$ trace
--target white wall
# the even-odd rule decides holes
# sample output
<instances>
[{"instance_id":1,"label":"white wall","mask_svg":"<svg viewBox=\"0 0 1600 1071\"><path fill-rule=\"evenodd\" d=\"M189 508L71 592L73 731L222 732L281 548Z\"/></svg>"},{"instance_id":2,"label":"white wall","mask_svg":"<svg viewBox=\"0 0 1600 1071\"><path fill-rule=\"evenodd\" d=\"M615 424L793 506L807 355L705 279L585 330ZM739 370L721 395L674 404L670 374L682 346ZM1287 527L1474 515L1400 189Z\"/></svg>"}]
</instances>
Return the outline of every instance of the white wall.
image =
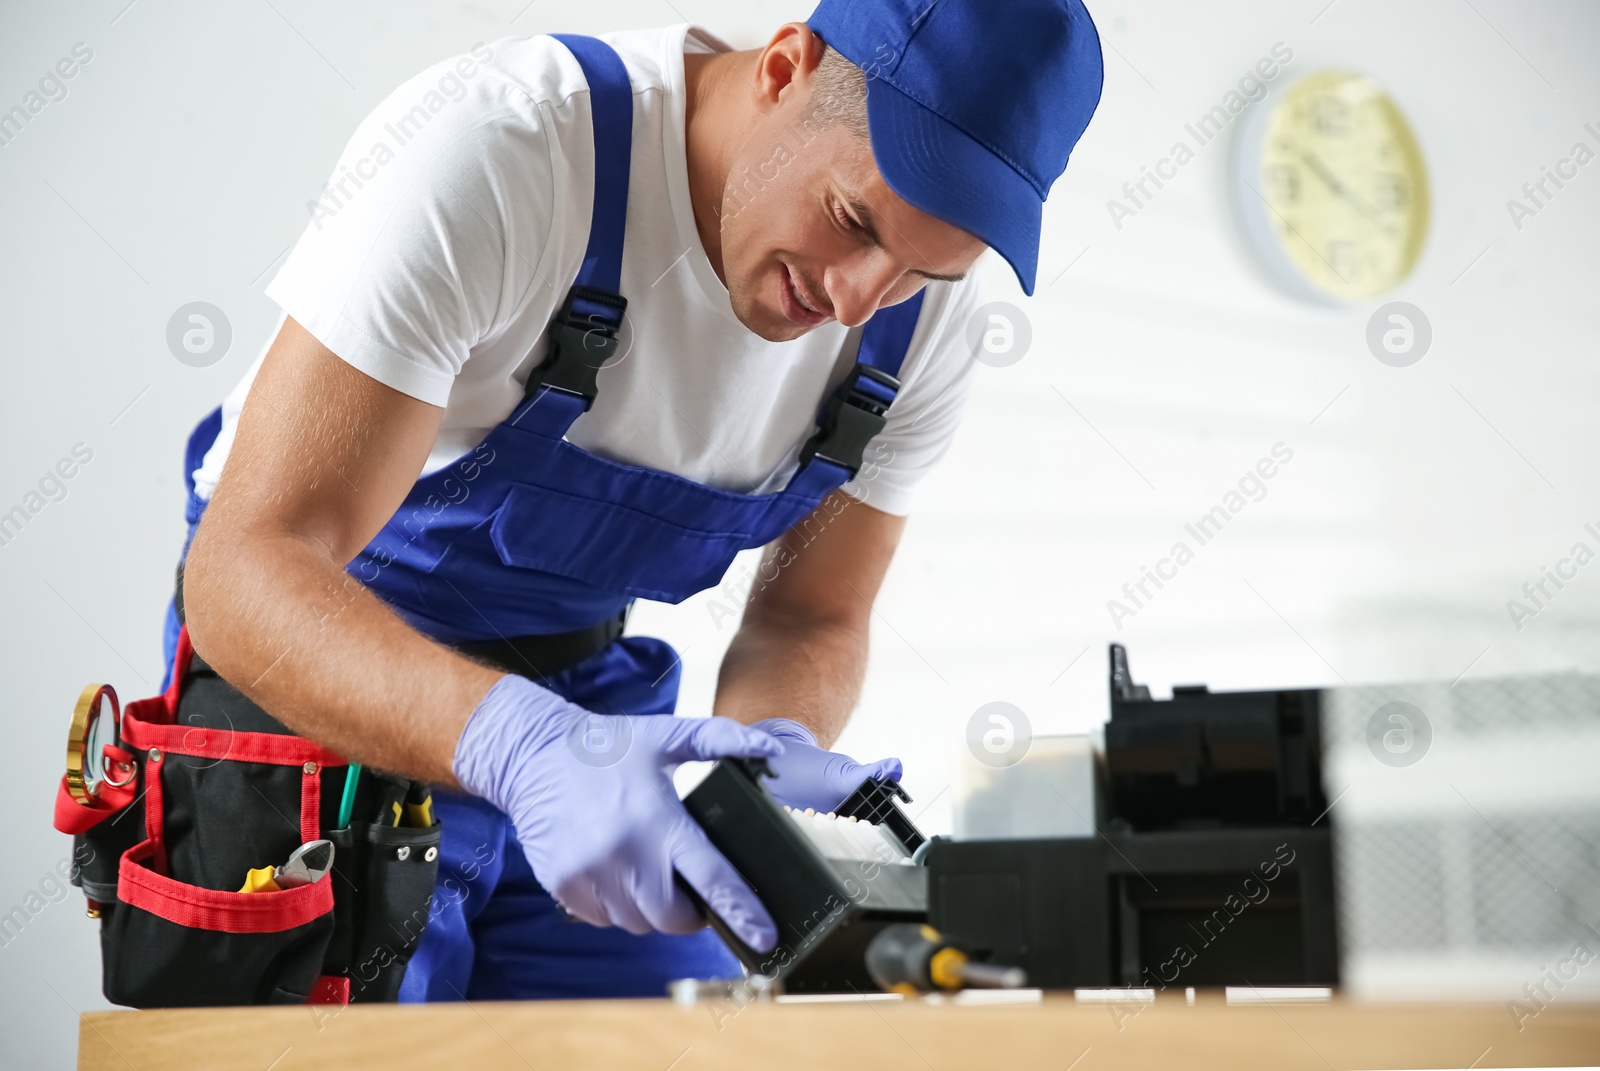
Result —
<instances>
[{"instance_id":1,"label":"white wall","mask_svg":"<svg viewBox=\"0 0 1600 1071\"><path fill-rule=\"evenodd\" d=\"M1107 48L1106 99L1049 206L1038 295L1024 301L1001 272L995 286L1031 317L1034 347L1018 365L987 369L954 452L928 487L882 598L866 700L841 746L863 756L900 753L927 828L948 829L949 776L968 716L992 699L1019 704L1039 732L1088 727L1104 719L1104 645L1127 642L1140 680L1258 687L1595 666L1600 645L1600 565L1589 568L1519 632L1504 605L1600 518L1596 278L1600 166L1586 167L1544 211L1514 230L1504 202L1600 121L1600 8L1573 0L1384 3L1373 1L1101 3L1093 4ZM250 4L108 0L0 11L0 108L9 108L80 41L95 57L0 155L0 321L7 334L0 510L8 509L79 441L95 456L0 554L10 765L0 798L12 820L0 877L0 912L21 903L68 847L48 826L65 713L83 681L109 678L127 696L152 691L159 673L159 620L182 530L180 452L185 433L246 368L274 318L261 292L354 123L396 82L435 59L506 34L701 21L742 46L810 8L805 2L456 3ZM1396 295L1423 308L1436 332L1432 353L1410 369L1379 365L1363 342L1374 301L1346 310L1317 309L1277 295L1247 258L1226 203L1227 144L1210 145L1119 231L1104 206L1280 40L1295 51L1286 77L1334 64L1370 72L1390 88L1416 127L1433 177L1434 223L1419 269ZM68 1067L78 1010L100 1007L96 938L73 896L40 912L0 954L0 1066ZM1256 502L1120 632L1104 605L1279 440L1296 455ZM685 710L705 709L731 625L716 629L703 599L636 617L686 651ZM233 323L234 347L218 365L197 370L174 361L163 340L171 311L195 299L220 305Z\"/></svg>"}]
</instances>

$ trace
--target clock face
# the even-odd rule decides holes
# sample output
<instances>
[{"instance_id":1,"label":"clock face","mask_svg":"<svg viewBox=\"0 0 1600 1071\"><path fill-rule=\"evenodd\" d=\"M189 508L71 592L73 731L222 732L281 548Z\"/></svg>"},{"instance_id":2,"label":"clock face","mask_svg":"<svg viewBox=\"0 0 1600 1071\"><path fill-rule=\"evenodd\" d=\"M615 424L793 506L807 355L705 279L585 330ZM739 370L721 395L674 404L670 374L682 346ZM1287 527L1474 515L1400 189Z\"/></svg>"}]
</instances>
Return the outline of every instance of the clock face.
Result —
<instances>
[{"instance_id":1,"label":"clock face","mask_svg":"<svg viewBox=\"0 0 1600 1071\"><path fill-rule=\"evenodd\" d=\"M1265 107L1238 161L1240 178L1254 188L1240 195L1242 210L1256 217L1252 230L1259 251L1282 274L1285 270L1320 297L1353 301L1383 293L1407 277L1419 257L1428 228L1429 194L1424 163L1411 129L1392 99L1369 77L1330 69L1306 76Z\"/></svg>"}]
</instances>

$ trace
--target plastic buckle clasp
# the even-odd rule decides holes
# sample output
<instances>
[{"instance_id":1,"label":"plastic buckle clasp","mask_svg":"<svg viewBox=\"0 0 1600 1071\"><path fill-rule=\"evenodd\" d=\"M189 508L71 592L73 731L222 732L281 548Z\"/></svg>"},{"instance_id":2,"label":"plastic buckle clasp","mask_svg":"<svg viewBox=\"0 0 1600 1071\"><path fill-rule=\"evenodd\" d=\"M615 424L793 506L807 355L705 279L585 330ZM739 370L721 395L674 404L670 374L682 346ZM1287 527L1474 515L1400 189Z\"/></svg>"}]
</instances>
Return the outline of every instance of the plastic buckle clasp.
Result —
<instances>
[{"instance_id":1,"label":"plastic buckle clasp","mask_svg":"<svg viewBox=\"0 0 1600 1071\"><path fill-rule=\"evenodd\" d=\"M862 465L866 445L885 427L887 409L899 390L900 380L883 370L858 362L825 404L819 417L819 430L807 441L800 454L800 464L804 465L814 457L819 457L847 469L853 479Z\"/></svg>"},{"instance_id":2,"label":"plastic buckle clasp","mask_svg":"<svg viewBox=\"0 0 1600 1071\"><path fill-rule=\"evenodd\" d=\"M542 386L583 398L585 411L591 407L597 391L596 374L616 352L620 327L627 302L620 294L590 286L574 285L550 324L548 349L545 359L530 375L525 388L525 397L534 395Z\"/></svg>"}]
</instances>

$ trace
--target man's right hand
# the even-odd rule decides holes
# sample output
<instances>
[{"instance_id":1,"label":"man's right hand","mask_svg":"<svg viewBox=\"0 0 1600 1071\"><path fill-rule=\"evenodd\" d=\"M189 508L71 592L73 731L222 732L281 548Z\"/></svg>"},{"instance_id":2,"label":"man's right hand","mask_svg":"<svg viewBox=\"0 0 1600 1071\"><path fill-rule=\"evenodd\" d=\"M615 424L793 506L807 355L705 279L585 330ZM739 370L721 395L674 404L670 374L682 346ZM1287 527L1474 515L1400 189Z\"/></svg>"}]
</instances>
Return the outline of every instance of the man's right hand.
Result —
<instances>
[{"instance_id":1,"label":"man's right hand","mask_svg":"<svg viewBox=\"0 0 1600 1071\"><path fill-rule=\"evenodd\" d=\"M473 711L455 748L454 773L464 787L494 804L510 817L536 878L566 911L597 926L617 925L630 932L691 933L705 923L674 877L676 871L748 945L765 952L776 944L776 926L753 892L688 815L674 791L670 771L681 762L779 756L784 745L772 736L728 719L594 714L521 677L507 675L496 682Z\"/></svg>"}]
</instances>

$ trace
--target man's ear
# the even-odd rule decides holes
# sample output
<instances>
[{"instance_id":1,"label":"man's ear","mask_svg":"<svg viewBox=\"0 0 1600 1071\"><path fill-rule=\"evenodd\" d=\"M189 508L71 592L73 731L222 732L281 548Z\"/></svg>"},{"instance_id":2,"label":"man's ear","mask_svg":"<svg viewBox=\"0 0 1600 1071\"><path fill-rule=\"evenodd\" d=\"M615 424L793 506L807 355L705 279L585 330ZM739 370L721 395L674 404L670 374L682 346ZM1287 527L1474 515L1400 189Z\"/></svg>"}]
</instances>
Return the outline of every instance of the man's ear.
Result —
<instances>
[{"instance_id":1,"label":"man's ear","mask_svg":"<svg viewBox=\"0 0 1600 1071\"><path fill-rule=\"evenodd\" d=\"M793 22L780 26L758 57L755 70L755 89L763 104L769 107L776 106L790 88L804 91L811 81L825 51L824 41L803 22Z\"/></svg>"}]
</instances>

